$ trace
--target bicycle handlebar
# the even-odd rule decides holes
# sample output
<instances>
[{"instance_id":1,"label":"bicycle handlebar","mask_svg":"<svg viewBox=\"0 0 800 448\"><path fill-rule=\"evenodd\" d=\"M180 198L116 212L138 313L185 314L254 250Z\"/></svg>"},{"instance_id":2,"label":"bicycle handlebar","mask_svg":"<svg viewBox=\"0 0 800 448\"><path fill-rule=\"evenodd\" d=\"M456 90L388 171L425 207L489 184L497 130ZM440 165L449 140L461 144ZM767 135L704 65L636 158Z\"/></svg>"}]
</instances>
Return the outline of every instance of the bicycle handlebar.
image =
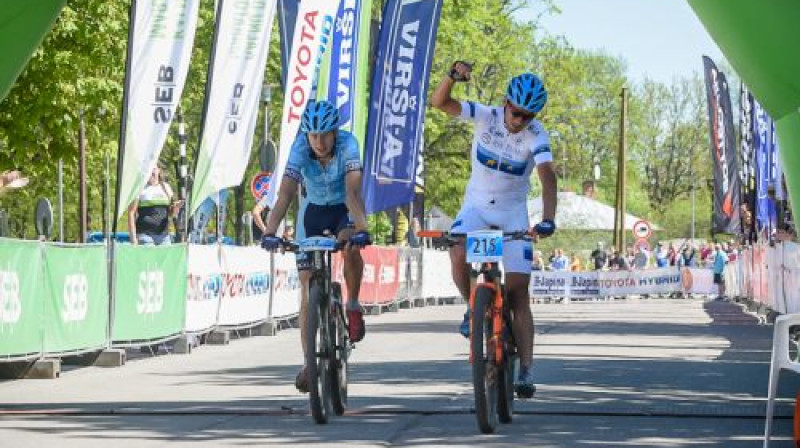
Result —
<instances>
[{"instance_id":1,"label":"bicycle handlebar","mask_svg":"<svg viewBox=\"0 0 800 448\"><path fill-rule=\"evenodd\" d=\"M449 242L447 243L456 244L460 243L460 238L466 237L468 233L462 232L454 232L430 230L417 231L417 236L423 238L437 238L444 239ZM521 231L503 232L504 240L515 240L532 241L533 237L525 230Z\"/></svg>"}]
</instances>

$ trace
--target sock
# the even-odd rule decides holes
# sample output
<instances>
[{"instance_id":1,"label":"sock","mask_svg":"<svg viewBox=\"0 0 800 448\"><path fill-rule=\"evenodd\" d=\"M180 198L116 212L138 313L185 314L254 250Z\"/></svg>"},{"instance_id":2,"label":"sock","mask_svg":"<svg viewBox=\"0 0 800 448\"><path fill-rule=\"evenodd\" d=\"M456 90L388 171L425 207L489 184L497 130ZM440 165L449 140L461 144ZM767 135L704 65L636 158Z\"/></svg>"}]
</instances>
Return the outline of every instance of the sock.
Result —
<instances>
[{"instance_id":1,"label":"sock","mask_svg":"<svg viewBox=\"0 0 800 448\"><path fill-rule=\"evenodd\" d=\"M357 299L353 299L355 300L348 300L347 305L347 310L351 311L356 310L360 310L360 304Z\"/></svg>"}]
</instances>

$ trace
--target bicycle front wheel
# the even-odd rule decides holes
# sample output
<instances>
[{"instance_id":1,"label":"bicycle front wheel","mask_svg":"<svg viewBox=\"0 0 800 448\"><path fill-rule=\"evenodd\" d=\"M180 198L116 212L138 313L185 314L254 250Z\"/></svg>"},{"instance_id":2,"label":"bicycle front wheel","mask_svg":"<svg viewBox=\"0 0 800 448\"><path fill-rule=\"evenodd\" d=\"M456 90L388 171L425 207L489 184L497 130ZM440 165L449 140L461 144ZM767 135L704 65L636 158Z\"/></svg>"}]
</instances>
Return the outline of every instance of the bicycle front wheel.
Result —
<instances>
[{"instance_id":1,"label":"bicycle front wheel","mask_svg":"<svg viewBox=\"0 0 800 448\"><path fill-rule=\"evenodd\" d=\"M321 282L312 280L309 290L309 301L306 319L306 346L305 354L308 379L310 408L312 416L317 424L326 424L331 411L331 375L330 371L331 347L329 312L329 306L325 297Z\"/></svg>"},{"instance_id":2,"label":"bicycle front wheel","mask_svg":"<svg viewBox=\"0 0 800 448\"><path fill-rule=\"evenodd\" d=\"M489 434L495 431L498 420L497 410L498 400L498 366L496 366L493 358L494 348L491 305L493 301L494 293L489 287L479 286L475 289L472 313L471 344L472 371L475 400L475 410L478 426L483 433Z\"/></svg>"},{"instance_id":3,"label":"bicycle front wheel","mask_svg":"<svg viewBox=\"0 0 800 448\"><path fill-rule=\"evenodd\" d=\"M350 346L347 334L347 327L345 321L341 295L341 285L335 282L331 284L331 293L333 316L332 314L334 350L334 355L332 359L331 378L332 405L336 415L342 415L347 407L348 393L348 362L350 351Z\"/></svg>"}]
</instances>

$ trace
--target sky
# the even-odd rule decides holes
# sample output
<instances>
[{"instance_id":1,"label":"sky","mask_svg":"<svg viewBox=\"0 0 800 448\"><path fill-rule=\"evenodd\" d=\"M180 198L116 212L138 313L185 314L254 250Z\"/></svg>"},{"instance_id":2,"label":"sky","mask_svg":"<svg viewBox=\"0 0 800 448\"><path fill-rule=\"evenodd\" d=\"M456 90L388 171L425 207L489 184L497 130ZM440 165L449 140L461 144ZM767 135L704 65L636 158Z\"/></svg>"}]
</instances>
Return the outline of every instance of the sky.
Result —
<instances>
[{"instance_id":1,"label":"sky","mask_svg":"<svg viewBox=\"0 0 800 448\"><path fill-rule=\"evenodd\" d=\"M675 76L690 77L695 72L702 77L702 55L708 55L719 64L723 58L719 49L685 0L554 0L561 10L560 14L542 17L540 24L549 34L564 35L573 47L590 50L601 49L613 56L619 56L627 61L628 74L634 81L642 81L645 77L669 84ZM523 20L532 20L543 9L534 5L518 12L517 17Z\"/></svg>"}]
</instances>

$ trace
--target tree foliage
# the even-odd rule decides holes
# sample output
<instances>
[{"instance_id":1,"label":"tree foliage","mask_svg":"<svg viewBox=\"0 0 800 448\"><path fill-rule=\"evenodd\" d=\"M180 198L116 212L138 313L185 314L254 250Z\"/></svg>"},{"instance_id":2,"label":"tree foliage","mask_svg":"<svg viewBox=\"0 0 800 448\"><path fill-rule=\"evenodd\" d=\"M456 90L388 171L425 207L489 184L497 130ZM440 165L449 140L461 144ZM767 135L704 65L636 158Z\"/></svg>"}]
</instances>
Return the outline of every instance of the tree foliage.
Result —
<instances>
[{"instance_id":1,"label":"tree foliage","mask_svg":"<svg viewBox=\"0 0 800 448\"><path fill-rule=\"evenodd\" d=\"M597 185L599 199L612 204L615 196L621 89L628 86L631 100L628 127L627 211L658 222L667 236L688 236L691 182L696 180L697 235L709 228L710 194L705 182L711 175L703 84L698 78L676 80L669 85L648 81L636 85L626 75L625 60L604 53L575 49L566 37L549 35L536 21L522 23L515 19L514 11L528 4L522 0L444 1L429 89L431 93L456 59L473 63L473 81L455 86L454 97L499 105L510 77L529 70L544 77L550 100L539 118L550 132L560 187L579 192L582 181L593 178L594 165L600 166L601 175ZM69 0L53 28L0 107L0 170L19 168L31 178L30 186L2 198L2 207L10 211L13 236L33 238L32 212L37 197L47 197L56 204L58 159L64 161L66 240L76 240L78 192L77 162L79 116L83 109L87 133L90 228L99 229L103 188L107 178L113 189L125 67L130 1ZM429 108L425 121L426 199L428 206L438 205L451 215L458 211L470 170L471 125ZM200 15L187 83L180 104L187 124L190 167L199 141L210 50L214 27L214 2L200 2ZM272 100L267 106L270 116L268 134L277 141L283 100L280 78L279 35L275 21L264 82L272 85ZM167 173L173 173L178 157L178 142L174 126L160 160ZM258 170L257 145L266 137L263 125L257 126L252 163L245 174L244 187ZM388 235L385 215L371 219L371 226ZM541 14L558 13L557 1L547 0ZM244 210L253 207L253 197L244 193ZM378 18L384 2L376 0L372 13ZM108 177L104 169L107 155L111 166ZM538 180L533 179L533 194L538 194ZM229 230L236 213L229 212ZM266 109L262 106L260 124Z\"/></svg>"}]
</instances>

